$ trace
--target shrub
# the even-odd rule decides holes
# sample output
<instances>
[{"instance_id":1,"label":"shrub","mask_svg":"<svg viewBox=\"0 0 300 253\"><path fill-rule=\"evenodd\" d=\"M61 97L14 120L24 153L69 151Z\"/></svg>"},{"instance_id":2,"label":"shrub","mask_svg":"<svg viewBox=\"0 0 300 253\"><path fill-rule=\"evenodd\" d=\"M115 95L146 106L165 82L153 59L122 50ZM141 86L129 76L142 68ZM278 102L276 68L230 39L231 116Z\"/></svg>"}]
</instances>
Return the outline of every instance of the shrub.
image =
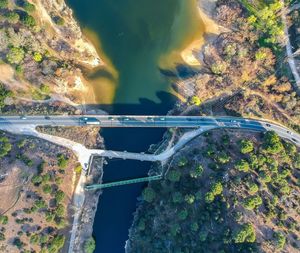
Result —
<instances>
[{"instance_id":1,"label":"shrub","mask_svg":"<svg viewBox=\"0 0 300 253\"><path fill-rule=\"evenodd\" d=\"M48 85L42 84L41 83L40 90L41 92L48 95L49 93L50 95L50 87Z\"/></svg>"},{"instance_id":2,"label":"shrub","mask_svg":"<svg viewBox=\"0 0 300 253\"><path fill-rule=\"evenodd\" d=\"M82 171L82 166L80 164L78 165L74 168L74 170L76 174L80 174Z\"/></svg>"},{"instance_id":3,"label":"shrub","mask_svg":"<svg viewBox=\"0 0 300 253\"><path fill-rule=\"evenodd\" d=\"M6 239L4 234L1 232L0 233L0 241L4 241Z\"/></svg>"},{"instance_id":4,"label":"shrub","mask_svg":"<svg viewBox=\"0 0 300 253\"><path fill-rule=\"evenodd\" d=\"M0 138L0 157L3 157L7 155L11 150L12 146L9 142L9 139L7 137L3 136L1 137Z\"/></svg>"},{"instance_id":5,"label":"shrub","mask_svg":"<svg viewBox=\"0 0 300 253\"><path fill-rule=\"evenodd\" d=\"M24 59L25 53L23 49L21 48L15 47L11 47L9 51L6 56L7 61L11 64L18 64Z\"/></svg>"},{"instance_id":6,"label":"shrub","mask_svg":"<svg viewBox=\"0 0 300 253\"><path fill-rule=\"evenodd\" d=\"M96 245L95 241L93 237L90 238L86 241L84 245L84 249L85 253L93 253L95 251Z\"/></svg>"},{"instance_id":7,"label":"shrub","mask_svg":"<svg viewBox=\"0 0 300 253\"><path fill-rule=\"evenodd\" d=\"M41 62L43 58L42 54L38 52L34 52L33 57L34 61L39 62Z\"/></svg>"},{"instance_id":8,"label":"shrub","mask_svg":"<svg viewBox=\"0 0 300 253\"><path fill-rule=\"evenodd\" d=\"M53 19L55 23L56 24L60 26L63 26L65 24L65 20L61 17L60 16L56 16L54 17L53 18Z\"/></svg>"},{"instance_id":9,"label":"shrub","mask_svg":"<svg viewBox=\"0 0 300 253\"><path fill-rule=\"evenodd\" d=\"M155 199L156 195L155 191L152 188L148 187L144 189L142 194L145 201L150 202L151 202Z\"/></svg>"},{"instance_id":10,"label":"shrub","mask_svg":"<svg viewBox=\"0 0 300 253\"><path fill-rule=\"evenodd\" d=\"M190 100L190 104L193 105L200 106L202 101L201 100L198 96L193 96Z\"/></svg>"}]
</instances>

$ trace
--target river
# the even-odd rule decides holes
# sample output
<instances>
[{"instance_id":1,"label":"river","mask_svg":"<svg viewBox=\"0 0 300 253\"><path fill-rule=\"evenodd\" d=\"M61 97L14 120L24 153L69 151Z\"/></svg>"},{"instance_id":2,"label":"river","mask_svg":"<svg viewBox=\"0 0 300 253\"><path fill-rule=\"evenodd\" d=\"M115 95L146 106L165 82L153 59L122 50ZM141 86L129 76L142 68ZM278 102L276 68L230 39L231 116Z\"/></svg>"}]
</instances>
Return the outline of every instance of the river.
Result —
<instances>
[{"instance_id":1,"label":"river","mask_svg":"<svg viewBox=\"0 0 300 253\"><path fill-rule=\"evenodd\" d=\"M203 28L196 6L196 0L67 0L81 26L92 41L97 44L100 55L104 58L107 65L103 68L98 69L87 77L93 86L98 101L102 109L115 114L152 114L165 115L172 107L177 98L171 92L170 80L161 73L166 69L182 63L180 52L195 40L202 36ZM136 184L127 186L105 189L100 198L94 225L94 234L97 244L96 253L123 253L125 244L138 199L145 184ZM107 149L134 151L138 152L147 151L150 145L160 142L165 129L106 129L101 131ZM131 161L119 161L111 160L104 168L104 182L137 177L146 175L151 165L150 163Z\"/></svg>"}]
</instances>

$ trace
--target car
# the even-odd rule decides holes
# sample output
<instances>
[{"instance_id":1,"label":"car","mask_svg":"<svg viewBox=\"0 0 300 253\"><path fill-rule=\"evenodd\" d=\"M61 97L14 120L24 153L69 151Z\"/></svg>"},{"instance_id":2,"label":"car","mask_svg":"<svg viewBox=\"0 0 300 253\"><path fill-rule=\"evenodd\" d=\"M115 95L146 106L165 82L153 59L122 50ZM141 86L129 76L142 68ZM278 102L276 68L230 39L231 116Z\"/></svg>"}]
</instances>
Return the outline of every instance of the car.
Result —
<instances>
[{"instance_id":1,"label":"car","mask_svg":"<svg viewBox=\"0 0 300 253\"><path fill-rule=\"evenodd\" d=\"M291 135L293 135L293 133L292 132L288 130L287 133Z\"/></svg>"},{"instance_id":2,"label":"car","mask_svg":"<svg viewBox=\"0 0 300 253\"><path fill-rule=\"evenodd\" d=\"M23 115L19 117L21 118L19 119L25 120L28 118L24 115Z\"/></svg>"},{"instance_id":3,"label":"car","mask_svg":"<svg viewBox=\"0 0 300 253\"><path fill-rule=\"evenodd\" d=\"M46 121L47 120L50 120L50 117L49 116L45 116Z\"/></svg>"},{"instance_id":4,"label":"car","mask_svg":"<svg viewBox=\"0 0 300 253\"><path fill-rule=\"evenodd\" d=\"M299 141L294 138L292 138L293 141L299 143L297 142Z\"/></svg>"},{"instance_id":5,"label":"car","mask_svg":"<svg viewBox=\"0 0 300 253\"><path fill-rule=\"evenodd\" d=\"M108 117L109 120L115 120L115 118L113 117Z\"/></svg>"},{"instance_id":6,"label":"car","mask_svg":"<svg viewBox=\"0 0 300 253\"><path fill-rule=\"evenodd\" d=\"M231 120L230 122L234 123L238 122L236 120Z\"/></svg>"},{"instance_id":7,"label":"car","mask_svg":"<svg viewBox=\"0 0 300 253\"><path fill-rule=\"evenodd\" d=\"M163 121L166 119L163 117L161 117L160 120Z\"/></svg>"},{"instance_id":8,"label":"car","mask_svg":"<svg viewBox=\"0 0 300 253\"><path fill-rule=\"evenodd\" d=\"M126 121L131 120L127 117L123 119Z\"/></svg>"},{"instance_id":9,"label":"car","mask_svg":"<svg viewBox=\"0 0 300 253\"><path fill-rule=\"evenodd\" d=\"M271 125L267 123L266 125L267 127L271 127Z\"/></svg>"}]
</instances>

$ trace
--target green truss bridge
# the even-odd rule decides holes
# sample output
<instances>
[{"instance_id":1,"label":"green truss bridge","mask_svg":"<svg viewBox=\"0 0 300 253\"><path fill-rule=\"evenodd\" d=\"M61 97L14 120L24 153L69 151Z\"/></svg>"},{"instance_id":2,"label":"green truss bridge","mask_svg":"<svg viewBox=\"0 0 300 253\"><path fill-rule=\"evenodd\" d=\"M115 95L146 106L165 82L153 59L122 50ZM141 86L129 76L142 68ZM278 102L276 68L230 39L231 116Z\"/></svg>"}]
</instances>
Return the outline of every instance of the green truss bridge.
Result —
<instances>
[{"instance_id":1,"label":"green truss bridge","mask_svg":"<svg viewBox=\"0 0 300 253\"><path fill-rule=\"evenodd\" d=\"M154 181L157 180L161 180L163 176L161 175L154 175L156 176L152 176L139 178L132 179L119 181L106 183L102 184L98 184L88 185L85 186L85 190L89 190L87 191L94 190L108 188L112 187L125 185L137 183Z\"/></svg>"}]
</instances>

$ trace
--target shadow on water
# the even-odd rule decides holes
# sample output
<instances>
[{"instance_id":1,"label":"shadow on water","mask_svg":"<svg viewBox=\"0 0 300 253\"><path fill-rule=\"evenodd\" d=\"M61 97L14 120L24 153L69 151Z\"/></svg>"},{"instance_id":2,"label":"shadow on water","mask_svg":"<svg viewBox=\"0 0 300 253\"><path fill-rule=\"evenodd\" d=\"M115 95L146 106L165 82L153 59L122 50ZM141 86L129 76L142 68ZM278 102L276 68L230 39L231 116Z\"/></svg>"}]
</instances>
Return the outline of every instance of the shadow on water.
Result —
<instances>
[{"instance_id":1,"label":"shadow on water","mask_svg":"<svg viewBox=\"0 0 300 253\"><path fill-rule=\"evenodd\" d=\"M155 94L159 102L156 102L148 98L140 98L138 103L125 103L103 104L91 104L87 105L88 110L103 110L110 114L121 115L166 115L170 109L172 109L178 98L174 95L168 92L163 91L159 91Z\"/></svg>"}]
</instances>

